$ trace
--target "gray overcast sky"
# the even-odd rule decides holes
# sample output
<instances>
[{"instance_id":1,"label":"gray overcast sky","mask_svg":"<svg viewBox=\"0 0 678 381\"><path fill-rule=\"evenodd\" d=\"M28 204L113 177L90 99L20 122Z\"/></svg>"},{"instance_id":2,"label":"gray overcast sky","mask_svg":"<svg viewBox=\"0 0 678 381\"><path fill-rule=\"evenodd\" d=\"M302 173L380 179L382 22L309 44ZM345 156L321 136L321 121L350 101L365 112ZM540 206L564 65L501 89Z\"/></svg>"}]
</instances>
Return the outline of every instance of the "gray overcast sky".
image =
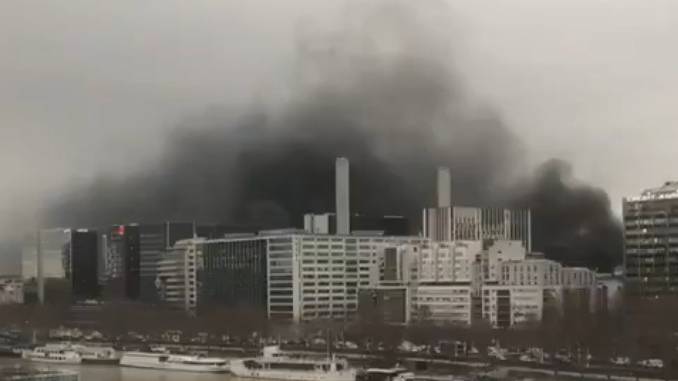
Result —
<instances>
[{"instance_id":1,"label":"gray overcast sky","mask_svg":"<svg viewBox=\"0 0 678 381\"><path fill-rule=\"evenodd\" d=\"M266 97L267 102L285 96L285 84L293 79L297 32L306 27L332 25L346 9L345 1L124 0L106 1L76 0L5 0L0 3L0 164L4 179L0 184L0 227L12 218L31 219L31 215L16 214L16 205L29 205L28 211L38 210L46 196L55 198L59 190L84 181L101 171L120 172L133 170L146 160L154 160L164 144L160 134L188 115L214 105L239 108ZM532 164L557 156L572 161L576 176L608 190L617 211L621 197L678 176L676 172L678 128L678 1L668 0L531 0L448 0L455 21L443 33L453 36L455 56L450 58L471 94L496 109L527 144Z\"/></svg>"}]
</instances>

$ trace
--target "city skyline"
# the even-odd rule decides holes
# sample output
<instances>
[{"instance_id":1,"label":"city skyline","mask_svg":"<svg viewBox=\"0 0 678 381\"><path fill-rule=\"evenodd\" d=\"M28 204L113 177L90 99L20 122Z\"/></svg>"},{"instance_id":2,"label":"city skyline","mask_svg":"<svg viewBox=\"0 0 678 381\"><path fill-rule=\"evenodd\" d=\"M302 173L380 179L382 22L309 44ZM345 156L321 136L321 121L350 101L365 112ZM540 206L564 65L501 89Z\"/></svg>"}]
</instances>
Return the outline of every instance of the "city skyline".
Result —
<instances>
[{"instance_id":1,"label":"city skyline","mask_svg":"<svg viewBox=\"0 0 678 381\"><path fill-rule=\"evenodd\" d=\"M112 24L66 22L92 10L87 6L73 5L34 15L53 40L13 22L2 24L14 41L22 44L3 64L8 108L3 114L6 172L11 178L0 191L2 242L15 240L26 227L82 224L134 220L226 218L269 221L273 226L296 223L301 210L326 209L326 196L310 197L313 186L324 183L324 173L308 163L323 161L322 150L366 163L358 182L368 190L372 182L390 188L389 198L376 188L356 204L376 215L396 205L398 214L412 214L427 197L421 188L401 180L423 183L427 176L423 166L447 164L457 180L456 197L464 204L492 204L510 201L555 205L545 192L555 183L562 191L553 197L582 202L572 209L583 212L566 226L548 222L548 239L556 242L578 230L617 241L621 196L671 178L670 159L666 145L674 129L640 136L655 148L638 160L638 134L648 128L633 112L654 117L643 119L669 126L673 109L623 88L636 86L670 100L671 64L675 59L670 53L671 3L660 13L631 1L618 2L611 8L576 1L550 8L529 0L519 6L499 6L504 16L496 18L497 8L466 2L437 2L426 5L388 2L315 4L299 1L279 7L277 17L258 18L260 4L183 6L170 2L161 7L105 5L101 10L146 37L141 41L122 38ZM190 26L199 19L203 28L163 30L162 12L179 13ZM631 41L654 62L652 70L620 41ZM31 4L7 2L7 14L31 14ZM544 26L529 16L528 10L552 21L542 34L528 33ZM307 204L278 189L288 179ZM247 43L231 42L242 29L253 32ZM565 57L553 49L561 40L570 41ZM91 34L58 26L73 25L91 28ZM214 61L191 59L196 51ZM541 214L567 215L565 208ZM624 176L617 168L635 172L636 176ZM218 22L238 16L241 23ZM569 28L571 18L578 21L579 28ZM176 36L177 46L162 42ZM10 254L2 248L3 266ZM602 226L591 226L592 222L607 220ZM614 136L616 144L601 144ZM590 18L575 17L582 11Z\"/></svg>"}]
</instances>

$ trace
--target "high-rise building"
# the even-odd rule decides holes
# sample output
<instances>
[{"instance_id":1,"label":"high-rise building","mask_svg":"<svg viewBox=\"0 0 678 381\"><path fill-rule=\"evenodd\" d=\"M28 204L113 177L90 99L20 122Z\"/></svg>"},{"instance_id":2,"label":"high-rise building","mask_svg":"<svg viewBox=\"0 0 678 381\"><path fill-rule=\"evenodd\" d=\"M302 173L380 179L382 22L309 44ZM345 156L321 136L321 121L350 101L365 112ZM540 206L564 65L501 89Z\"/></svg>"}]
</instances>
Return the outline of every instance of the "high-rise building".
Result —
<instances>
[{"instance_id":1,"label":"high-rise building","mask_svg":"<svg viewBox=\"0 0 678 381\"><path fill-rule=\"evenodd\" d=\"M346 236L334 236L311 234L296 230L263 231L255 236L233 236L220 239L206 240L194 244L200 247L196 252L198 293L197 300L197 310L208 309L211 305L235 308L259 309L271 319L302 321L318 319L349 319L356 315L359 290L373 285L378 275L376 268L377 253L385 247L406 243L416 243L422 241L420 237ZM170 266L170 262L159 262Z\"/></svg>"},{"instance_id":2,"label":"high-rise building","mask_svg":"<svg viewBox=\"0 0 678 381\"><path fill-rule=\"evenodd\" d=\"M192 222L164 222L155 224L139 224L139 298L144 301L151 302L160 301L158 290L156 283L158 273L157 270L158 263L162 258L163 254L179 240L193 238L195 235L195 224Z\"/></svg>"},{"instance_id":3,"label":"high-rise building","mask_svg":"<svg viewBox=\"0 0 678 381\"><path fill-rule=\"evenodd\" d=\"M172 248L168 249L167 251L158 262L157 269L156 287L159 295L159 300L168 304L176 306L190 312L195 312L197 306L198 296L198 268L202 252L202 247L200 243L205 240L197 238L177 241Z\"/></svg>"},{"instance_id":4,"label":"high-rise building","mask_svg":"<svg viewBox=\"0 0 678 381\"><path fill-rule=\"evenodd\" d=\"M116 299L120 299L124 298L134 300L138 299L140 294L140 243L139 227L136 223L127 225L115 225L109 228L107 234L102 234L103 264L104 273L100 278L102 285L102 293L105 298Z\"/></svg>"},{"instance_id":5,"label":"high-rise building","mask_svg":"<svg viewBox=\"0 0 678 381\"><path fill-rule=\"evenodd\" d=\"M70 251L71 276L72 292L75 299L93 299L99 297L98 260L98 252L99 248L97 231L83 229L79 229L71 232Z\"/></svg>"},{"instance_id":6,"label":"high-rise building","mask_svg":"<svg viewBox=\"0 0 678 381\"><path fill-rule=\"evenodd\" d=\"M649 296L653 296L669 293L678 293L678 181L666 183L659 187L645 190L639 196L627 197L623 201L624 235L624 264L628 289L631 293Z\"/></svg>"},{"instance_id":7,"label":"high-rise building","mask_svg":"<svg viewBox=\"0 0 678 381\"><path fill-rule=\"evenodd\" d=\"M224 307L259 312L264 316L268 310L268 258L267 254L269 245L268 239L252 237L248 237L216 239L205 241L199 245L202 258L199 262L197 277L200 285L198 299L198 310L208 310L212 307ZM292 297L286 291L272 297ZM284 276L284 274L273 272L271 276Z\"/></svg>"}]
</instances>

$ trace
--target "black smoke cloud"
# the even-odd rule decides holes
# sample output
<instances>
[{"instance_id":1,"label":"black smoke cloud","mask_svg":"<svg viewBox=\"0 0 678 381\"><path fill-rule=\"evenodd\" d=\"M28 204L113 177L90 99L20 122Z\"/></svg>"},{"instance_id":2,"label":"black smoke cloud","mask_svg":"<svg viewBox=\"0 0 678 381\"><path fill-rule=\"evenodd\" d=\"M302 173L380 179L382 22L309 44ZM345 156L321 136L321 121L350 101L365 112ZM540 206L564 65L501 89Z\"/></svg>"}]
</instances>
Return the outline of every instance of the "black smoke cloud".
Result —
<instances>
[{"instance_id":1,"label":"black smoke cloud","mask_svg":"<svg viewBox=\"0 0 678 381\"><path fill-rule=\"evenodd\" d=\"M435 31L449 20L441 15L439 3L433 6L392 3L350 14L351 22L329 36L307 35L300 36L298 72L290 86L294 95L279 108L256 107L236 115L212 109L184 121L170 137L160 163L125 177L102 176L89 186L74 190L49 208L44 224L91 226L131 221L142 222L168 219L208 221L259 226L263 228L301 226L303 213L333 211L334 157L347 156L351 163L351 211L367 214L402 214L418 224L421 207L433 204L436 166L449 165L453 179L453 200L458 204L521 206L533 208L534 248L563 261L608 269L619 260L621 235L604 191L572 182L567 164L553 161L545 164L535 175L526 174L524 145L491 109L474 104L466 95L462 84L448 65L451 41Z\"/></svg>"}]
</instances>

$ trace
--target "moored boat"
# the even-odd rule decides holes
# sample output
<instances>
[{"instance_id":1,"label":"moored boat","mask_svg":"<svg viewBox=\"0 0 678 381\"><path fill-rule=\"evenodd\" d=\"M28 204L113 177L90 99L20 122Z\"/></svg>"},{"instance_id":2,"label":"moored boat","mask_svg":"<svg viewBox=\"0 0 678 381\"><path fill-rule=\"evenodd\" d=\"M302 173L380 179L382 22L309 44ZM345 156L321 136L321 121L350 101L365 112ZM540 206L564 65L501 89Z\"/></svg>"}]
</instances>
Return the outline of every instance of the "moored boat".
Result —
<instances>
[{"instance_id":1,"label":"moored boat","mask_svg":"<svg viewBox=\"0 0 678 381\"><path fill-rule=\"evenodd\" d=\"M36 347L34 350L24 350L22 353L22 357L30 361L39 362L51 363L74 364L80 364L82 361L82 357L75 351L64 346L47 345L49 346Z\"/></svg>"},{"instance_id":2,"label":"moored boat","mask_svg":"<svg viewBox=\"0 0 678 381\"><path fill-rule=\"evenodd\" d=\"M218 373L226 372L229 370L228 361L222 358L212 358L199 355L198 356L186 355L178 355L166 353L146 352L124 352L120 360L120 366L131 367L153 369L171 370L193 372Z\"/></svg>"},{"instance_id":3,"label":"moored boat","mask_svg":"<svg viewBox=\"0 0 678 381\"><path fill-rule=\"evenodd\" d=\"M350 367L345 359L337 359L334 355L321 358L313 357L296 357L285 354L276 346L264 347L262 356L254 358L233 360L230 365L230 370L234 375L241 377L290 381L355 381L357 371Z\"/></svg>"},{"instance_id":4,"label":"moored boat","mask_svg":"<svg viewBox=\"0 0 678 381\"><path fill-rule=\"evenodd\" d=\"M121 359L113 347L99 347L76 344L69 347L81 355L83 363L96 364L118 364Z\"/></svg>"}]
</instances>

